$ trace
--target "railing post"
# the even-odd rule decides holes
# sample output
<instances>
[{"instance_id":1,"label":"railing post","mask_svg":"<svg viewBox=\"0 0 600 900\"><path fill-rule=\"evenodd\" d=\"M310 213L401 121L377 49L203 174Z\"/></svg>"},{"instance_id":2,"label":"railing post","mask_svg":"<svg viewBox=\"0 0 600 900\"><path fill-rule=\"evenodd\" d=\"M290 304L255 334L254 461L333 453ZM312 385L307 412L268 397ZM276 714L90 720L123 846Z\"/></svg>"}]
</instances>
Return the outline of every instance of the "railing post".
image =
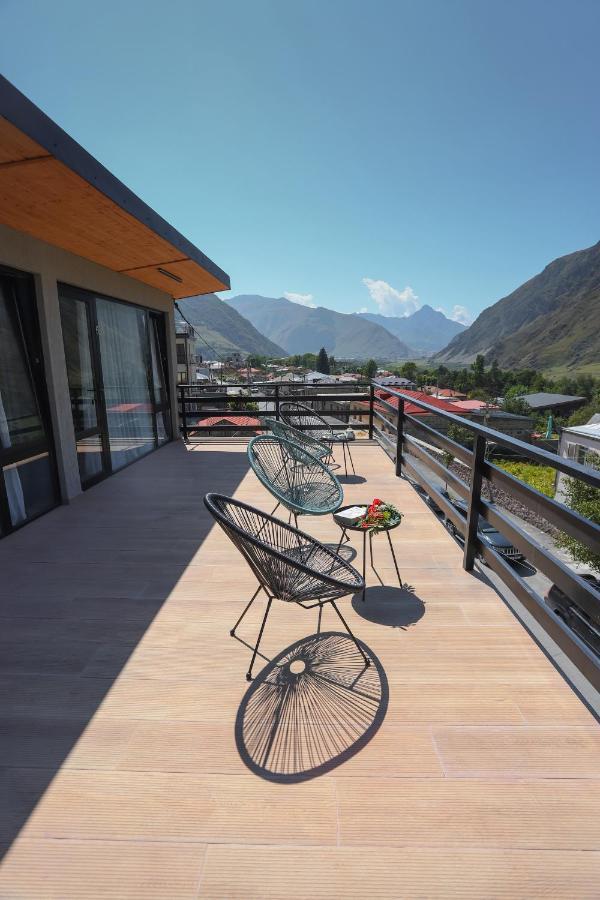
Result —
<instances>
[{"instance_id":1,"label":"railing post","mask_svg":"<svg viewBox=\"0 0 600 900\"><path fill-rule=\"evenodd\" d=\"M373 441L373 424L374 416L373 418L374 402L374 386L371 382L370 387L369 415L369 439Z\"/></svg>"},{"instance_id":2,"label":"railing post","mask_svg":"<svg viewBox=\"0 0 600 900\"><path fill-rule=\"evenodd\" d=\"M275 419L278 420L280 419L280 415L279 406L280 402L279 393L279 386L277 383L275 386Z\"/></svg>"},{"instance_id":3,"label":"railing post","mask_svg":"<svg viewBox=\"0 0 600 900\"><path fill-rule=\"evenodd\" d=\"M463 568L467 571L472 571L476 552L476 546L480 508L480 504L482 477L482 465L485 459L486 439L481 435L476 435L474 439L469 501L464 545Z\"/></svg>"},{"instance_id":4,"label":"railing post","mask_svg":"<svg viewBox=\"0 0 600 900\"><path fill-rule=\"evenodd\" d=\"M180 387L181 417L183 441L188 443L187 414L185 392L185 388L182 384Z\"/></svg>"},{"instance_id":5,"label":"railing post","mask_svg":"<svg viewBox=\"0 0 600 900\"><path fill-rule=\"evenodd\" d=\"M396 442L396 476L401 477L402 461L403 437L404 413L404 399L401 397L398 398L397 431Z\"/></svg>"}]
</instances>

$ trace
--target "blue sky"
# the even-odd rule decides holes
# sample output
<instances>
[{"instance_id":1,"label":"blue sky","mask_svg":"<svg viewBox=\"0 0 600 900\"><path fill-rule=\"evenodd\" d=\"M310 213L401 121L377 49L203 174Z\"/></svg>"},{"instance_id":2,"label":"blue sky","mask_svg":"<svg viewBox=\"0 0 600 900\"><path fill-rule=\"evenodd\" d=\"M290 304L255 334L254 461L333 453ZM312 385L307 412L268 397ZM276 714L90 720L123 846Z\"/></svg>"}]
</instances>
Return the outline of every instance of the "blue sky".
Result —
<instances>
[{"instance_id":1,"label":"blue sky","mask_svg":"<svg viewBox=\"0 0 600 900\"><path fill-rule=\"evenodd\" d=\"M600 31L600 2L584 0L435 0L209 0L107 0L93 5L71 0L0 0L0 55L3 73L131 188L232 275L233 293L289 294L298 301L352 312L364 308L402 314L425 302L460 317L472 316L542 269L552 259L600 240L600 142L598 38Z\"/></svg>"}]
</instances>

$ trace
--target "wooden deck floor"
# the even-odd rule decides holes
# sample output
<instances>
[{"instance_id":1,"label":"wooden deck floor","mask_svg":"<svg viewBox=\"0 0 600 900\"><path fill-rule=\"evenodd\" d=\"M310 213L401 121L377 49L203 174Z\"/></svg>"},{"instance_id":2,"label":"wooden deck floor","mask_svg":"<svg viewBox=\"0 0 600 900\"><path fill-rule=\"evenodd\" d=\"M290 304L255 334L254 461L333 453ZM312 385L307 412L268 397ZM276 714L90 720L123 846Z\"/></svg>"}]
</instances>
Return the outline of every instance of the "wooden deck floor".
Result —
<instances>
[{"instance_id":1,"label":"wooden deck floor","mask_svg":"<svg viewBox=\"0 0 600 900\"><path fill-rule=\"evenodd\" d=\"M361 752L323 776L292 785L266 782L243 766L234 743L234 719L246 690L247 650L227 634L254 588L254 579L233 546L211 524L201 502L207 489L230 493L268 510L273 503L247 468L243 446L205 446L191 452L172 444L0 543L0 761L2 838L7 849L0 872L0 898L232 898L497 897L598 897L600 893L600 731L595 721L493 590L480 578L463 573L459 548L409 485L394 478L392 464L376 445L354 445L356 468L368 481L344 487L348 503L380 497L393 500L406 515L394 538L402 574L415 593L397 594L385 544L376 545L378 567L389 589L371 587L364 607L348 598L340 603L353 629L380 659L389 681L389 706L382 727ZM264 649L271 656L316 629L316 614L277 603L267 627ZM338 538L332 519L310 519L305 528L326 542ZM255 635L263 605L242 626L248 639ZM332 612L326 612L324 628L339 629Z\"/></svg>"}]
</instances>

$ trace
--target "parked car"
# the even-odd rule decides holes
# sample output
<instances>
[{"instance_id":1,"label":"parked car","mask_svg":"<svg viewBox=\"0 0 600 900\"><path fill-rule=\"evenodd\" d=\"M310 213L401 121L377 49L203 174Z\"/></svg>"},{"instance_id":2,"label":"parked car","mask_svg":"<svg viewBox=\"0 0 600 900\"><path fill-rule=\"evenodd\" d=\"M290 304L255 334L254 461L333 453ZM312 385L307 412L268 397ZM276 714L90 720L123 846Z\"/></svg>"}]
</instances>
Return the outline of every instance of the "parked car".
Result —
<instances>
[{"instance_id":1,"label":"parked car","mask_svg":"<svg viewBox=\"0 0 600 900\"><path fill-rule=\"evenodd\" d=\"M600 629L597 623L593 622L588 615L557 586L553 584L543 599L550 607L569 627L576 634L597 654L600 655ZM591 574L583 574L579 576L600 592L600 579Z\"/></svg>"},{"instance_id":2,"label":"parked car","mask_svg":"<svg viewBox=\"0 0 600 900\"><path fill-rule=\"evenodd\" d=\"M478 528L478 537L486 544L510 562L522 562L526 557L503 535L492 525L479 515ZM442 491L442 495L466 518L468 510L468 505L464 500L450 496L447 491ZM450 533L461 543L465 540L450 519L446 517L445 524ZM481 556L481 561L485 562Z\"/></svg>"}]
</instances>

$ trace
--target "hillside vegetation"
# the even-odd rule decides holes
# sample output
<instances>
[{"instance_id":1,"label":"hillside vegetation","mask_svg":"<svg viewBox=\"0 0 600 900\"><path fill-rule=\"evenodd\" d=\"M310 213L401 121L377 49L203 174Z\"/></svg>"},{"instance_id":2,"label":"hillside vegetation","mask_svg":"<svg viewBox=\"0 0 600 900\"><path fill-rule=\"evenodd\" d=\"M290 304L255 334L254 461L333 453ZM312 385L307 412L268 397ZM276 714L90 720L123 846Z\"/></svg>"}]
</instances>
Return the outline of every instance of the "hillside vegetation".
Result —
<instances>
[{"instance_id":1,"label":"hillside vegetation","mask_svg":"<svg viewBox=\"0 0 600 900\"><path fill-rule=\"evenodd\" d=\"M455 363L470 363L481 353L490 361L494 358L500 366L508 368L532 368L543 371L600 373L600 243L591 247L554 260L540 273L513 292L482 312L473 325L452 340L435 358L441 361Z\"/></svg>"},{"instance_id":2,"label":"hillside vegetation","mask_svg":"<svg viewBox=\"0 0 600 900\"><path fill-rule=\"evenodd\" d=\"M284 357L288 354L279 346L259 332L255 327L234 308L213 294L208 294L179 300L178 304L186 318L198 329L205 341L221 355L226 356L229 351L238 351L244 354L257 354L269 357ZM209 348L201 340L196 340L198 352L205 357L210 354ZM183 321L176 311L176 321Z\"/></svg>"}]
</instances>

